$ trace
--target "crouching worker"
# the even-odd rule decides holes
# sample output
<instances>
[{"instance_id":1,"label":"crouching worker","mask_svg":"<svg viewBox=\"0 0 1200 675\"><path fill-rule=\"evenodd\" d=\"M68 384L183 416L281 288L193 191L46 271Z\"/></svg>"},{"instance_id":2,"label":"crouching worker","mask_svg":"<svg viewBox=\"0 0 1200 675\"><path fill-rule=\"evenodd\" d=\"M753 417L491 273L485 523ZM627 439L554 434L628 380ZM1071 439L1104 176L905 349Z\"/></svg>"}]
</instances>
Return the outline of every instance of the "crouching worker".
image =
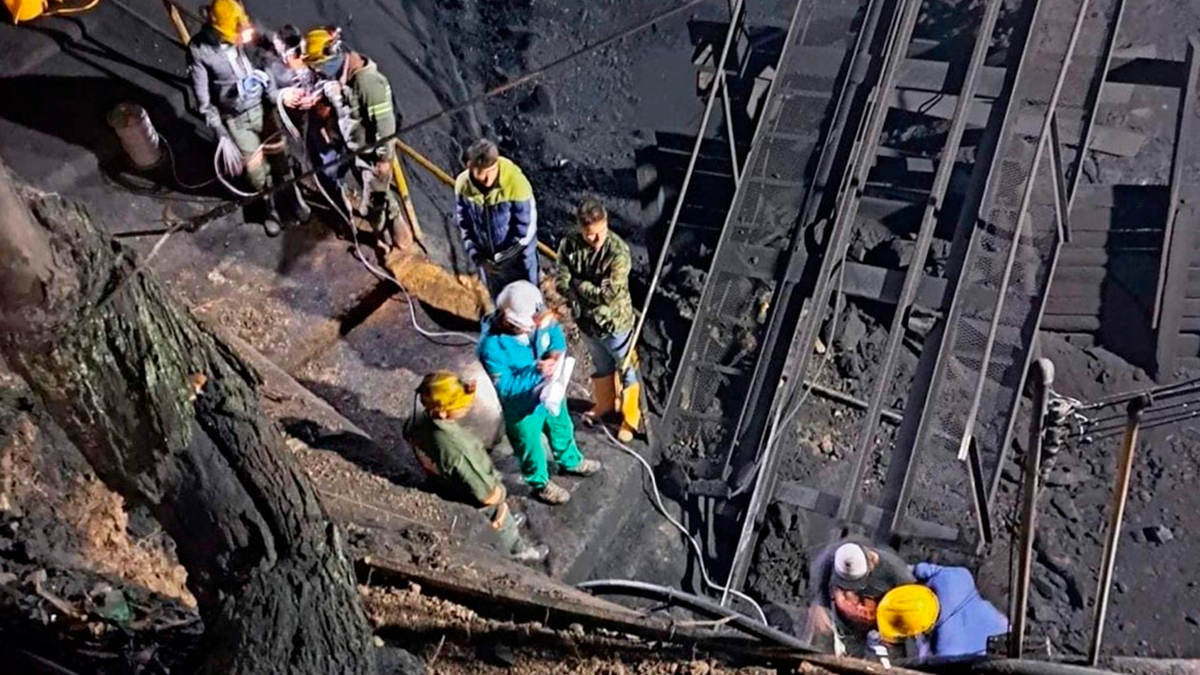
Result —
<instances>
[{"instance_id":1,"label":"crouching worker","mask_svg":"<svg viewBox=\"0 0 1200 675\"><path fill-rule=\"evenodd\" d=\"M620 442L630 443L640 426L641 414L640 384L635 362L631 356L635 315L629 289L631 262L630 249L624 240L609 230L606 209L597 199L588 196L577 207L578 230L564 237L558 249L556 289L567 301L582 333L595 368L592 377L594 407L585 414L585 421L594 422L619 408L622 420L618 435Z\"/></svg>"},{"instance_id":2,"label":"crouching worker","mask_svg":"<svg viewBox=\"0 0 1200 675\"><path fill-rule=\"evenodd\" d=\"M470 412L475 396L475 382L463 382L456 374L446 371L436 371L425 376L416 390L425 412L416 414L406 429L406 435L421 465L447 497L473 506L486 516L506 552L515 559L525 562L538 562L545 559L549 549L544 545L532 546L524 541L517 530L525 518L511 512L506 499L506 491L483 442L458 423Z\"/></svg>"},{"instance_id":3,"label":"crouching worker","mask_svg":"<svg viewBox=\"0 0 1200 675\"><path fill-rule=\"evenodd\" d=\"M879 603L877 611L878 633L883 641L892 645L903 644L908 655L918 658L987 655L989 637L1005 634L1008 630L1007 619L988 601L981 596L970 571L962 567L944 567L929 563L918 563L912 570L919 583L899 586L888 592Z\"/></svg>"},{"instance_id":4,"label":"crouching worker","mask_svg":"<svg viewBox=\"0 0 1200 675\"><path fill-rule=\"evenodd\" d=\"M551 312L545 311L542 294L534 284L523 280L510 283L498 294L496 311L482 321L478 355L496 390L502 408L506 432L526 482L541 500L550 504L564 504L570 499L570 492L550 480L547 460L542 444L542 434L546 434L553 457L562 472L583 476L592 475L602 468L599 461L584 458L575 441L573 425L565 405L553 415L541 401L542 388L550 382L566 350L565 334Z\"/></svg>"}]
</instances>

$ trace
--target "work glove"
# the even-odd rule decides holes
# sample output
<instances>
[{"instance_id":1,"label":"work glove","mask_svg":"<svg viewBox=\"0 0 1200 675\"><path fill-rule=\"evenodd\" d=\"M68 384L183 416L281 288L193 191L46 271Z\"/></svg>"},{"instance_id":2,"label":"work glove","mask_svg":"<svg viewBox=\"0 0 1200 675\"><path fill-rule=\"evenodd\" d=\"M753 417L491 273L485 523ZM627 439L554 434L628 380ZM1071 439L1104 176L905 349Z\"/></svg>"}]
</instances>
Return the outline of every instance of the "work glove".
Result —
<instances>
[{"instance_id":1,"label":"work glove","mask_svg":"<svg viewBox=\"0 0 1200 675\"><path fill-rule=\"evenodd\" d=\"M241 152L231 138L227 134L219 138L217 149L218 158L227 176L239 176L243 172L244 166Z\"/></svg>"}]
</instances>

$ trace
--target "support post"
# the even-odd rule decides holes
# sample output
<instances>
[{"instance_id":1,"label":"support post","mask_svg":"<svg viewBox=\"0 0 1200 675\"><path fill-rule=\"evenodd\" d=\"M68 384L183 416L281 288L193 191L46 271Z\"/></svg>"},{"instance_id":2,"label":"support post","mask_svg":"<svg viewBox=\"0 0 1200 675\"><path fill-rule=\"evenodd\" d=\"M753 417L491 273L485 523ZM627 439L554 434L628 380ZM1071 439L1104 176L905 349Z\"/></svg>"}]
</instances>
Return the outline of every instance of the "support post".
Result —
<instances>
[{"instance_id":1,"label":"support post","mask_svg":"<svg viewBox=\"0 0 1200 675\"><path fill-rule=\"evenodd\" d=\"M1126 502L1142 413L1151 403L1149 396L1141 396L1130 401L1128 405L1125 432L1113 487L1112 502L1095 606L1093 632L1088 654L1088 665L1096 665L1101 646L1116 555Z\"/></svg>"},{"instance_id":2,"label":"support post","mask_svg":"<svg viewBox=\"0 0 1200 675\"><path fill-rule=\"evenodd\" d=\"M175 30L182 45L187 46L190 42L190 35L179 10L178 6L169 0L162 0L165 9L172 25Z\"/></svg>"},{"instance_id":3,"label":"support post","mask_svg":"<svg viewBox=\"0 0 1200 675\"><path fill-rule=\"evenodd\" d=\"M1032 407L1024 469L1017 569L1014 587L1010 593L1009 621L1010 625L1008 652L1009 658L1021 658L1024 645L1029 588L1032 570L1034 541L1036 528L1036 514L1044 437L1044 427L1049 394L1054 380L1054 366L1050 360L1042 358L1034 362L1031 383Z\"/></svg>"},{"instance_id":4,"label":"support post","mask_svg":"<svg viewBox=\"0 0 1200 675\"><path fill-rule=\"evenodd\" d=\"M1155 331L1154 376L1162 381L1174 371L1190 261L1193 256L1192 244L1197 222L1197 211L1190 197L1199 181L1195 169L1188 169L1195 164L1196 106L1197 86L1200 79L1200 58L1196 58L1200 40L1193 36L1189 40L1186 60L1187 78L1180 94L1179 113L1172 167L1168 212L1161 253L1157 287L1152 317L1152 327Z\"/></svg>"},{"instance_id":5,"label":"support post","mask_svg":"<svg viewBox=\"0 0 1200 675\"><path fill-rule=\"evenodd\" d=\"M419 245L424 249L424 240L422 231L412 202L409 188L400 158L393 156L391 161L394 180L405 216L414 238Z\"/></svg>"}]
</instances>

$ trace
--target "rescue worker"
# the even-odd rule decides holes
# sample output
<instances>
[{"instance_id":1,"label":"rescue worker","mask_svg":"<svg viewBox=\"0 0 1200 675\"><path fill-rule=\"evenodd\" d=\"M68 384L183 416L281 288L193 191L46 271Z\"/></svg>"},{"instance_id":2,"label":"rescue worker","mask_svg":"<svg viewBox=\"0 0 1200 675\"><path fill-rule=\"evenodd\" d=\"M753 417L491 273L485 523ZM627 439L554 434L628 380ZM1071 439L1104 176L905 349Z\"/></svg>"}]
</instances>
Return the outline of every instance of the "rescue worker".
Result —
<instances>
[{"instance_id":1,"label":"rescue worker","mask_svg":"<svg viewBox=\"0 0 1200 675\"><path fill-rule=\"evenodd\" d=\"M508 158L501 157L496 144L487 139L479 139L469 147L466 154L467 169L456 178L455 220L460 230L466 254L476 265L484 282L493 298L510 283L521 279L537 285L539 281L537 253L537 208L531 185L520 168Z\"/></svg>"},{"instance_id":2,"label":"rescue worker","mask_svg":"<svg viewBox=\"0 0 1200 675\"><path fill-rule=\"evenodd\" d=\"M846 541L827 546L814 559L810 567L810 576L816 595L810 616L814 635L833 635L834 645L853 657L867 655L868 635L875 627L878 602L886 592L899 585L914 583L914 578L906 563L891 550L854 541Z\"/></svg>"},{"instance_id":3,"label":"rescue worker","mask_svg":"<svg viewBox=\"0 0 1200 675\"><path fill-rule=\"evenodd\" d=\"M424 410L409 421L405 433L419 462L445 496L477 508L487 519L500 541L505 552L515 559L525 562L540 562L546 558L549 549L544 545L532 546L524 541L517 530L525 517L512 512L506 500L506 492L501 479L483 443L459 423L471 411L476 391L475 381L464 381L450 371L436 371L426 375L416 391Z\"/></svg>"},{"instance_id":4,"label":"rescue worker","mask_svg":"<svg viewBox=\"0 0 1200 675\"><path fill-rule=\"evenodd\" d=\"M283 136L284 144L270 143L263 147L273 171L279 162L278 172L272 175L283 180L291 180L298 172L306 171L304 140L309 110L320 96L315 90L316 76L303 61L304 37L294 25L286 24L273 34L261 34L256 41L255 49L249 50L252 63L267 72L276 88L280 90L296 89L301 93L292 106L275 111L288 133ZM290 188L275 194L277 209L288 224L307 222L311 217L311 211L296 184Z\"/></svg>"},{"instance_id":5,"label":"rescue worker","mask_svg":"<svg viewBox=\"0 0 1200 675\"><path fill-rule=\"evenodd\" d=\"M245 48L254 38L254 29L244 7L236 0L215 0L207 8L208 23L189 42L187 58L189 71L200 114L217 136L220 161L229 176L244 173L251 188L257 193L268 186L269 176L263 149L265 142L281 142L282 138L273 138L278 130L272 105L299 105L303 94L296 88L278 89L266 71L253 67ZM279 219L272 197L263 199L262 225L270 237L280 233ZM283 169L272 165L273 170Z\"/></svg>"},{"instance_id":6,"label":"rescue worker","mask_svg":"<svg viewBox=\"0 0 1200 675\"><path fill-rule=\"evenodd\" d=\"M892 644L904 643L910 655L920 658L987 655L989 637L1005 634L1008 630L1007 618L980 594L970 570L962 567L945 567L925 562L914 566L913 573L919 583L898 586L885 594L878 606L877 621L879 636L884 642Z\"/></svg>"},{"instance_id":7,"label":"rescue worker","mask_svg":"<svg viewBox=\"0 0 1200 675\"><path fill-rule=\"evenodd\" d=\"M478 355L496 390L502 407L506 433L525 479L540 500L550 504L564 504L571 498L568 491L550 480L547 461L542 444L542 434L546 434L553 457L561 472L582 476L591 476L602 468L599 461L584 458L575 441L573 425L565 405L553 415L540 400L541 388L549 382L566 349L565 335L552 313L545 311L542 293L529 281L519 280L505 287L497 298L495 312L482 320Z\"/></svg>"},{"instance_id":8,"label":"rescue worker","mask_svg":"<svg viewBox=\"0 0 1200 675\"><path fill-rule=\"evenodd\" d=\"M630 442L639 429L641 417L640 383L636 367L631 358L635 314L629 289L631 262L630 248L625 241L609 229L607 211L595 197L586 197L576 209L578 229L564 237L558 249L556 288L569 304L593 362L592 384L594 405L585 415L585 421L595 421L617 409L618 395L622 420L618 435L620 442Z\"/></svg>"},{"instance_id":9,"label":"rescue worker","mask_svg":"<svg viewBox=\"0 0 1200 675\"><path fill-rule=\"evenodd\" d=\"M392 192L394 145L381 140L394 136L400 123L400 116L395 106L389 81L380 71L376 63L360 53L344 48L338 28L323 27L310 30L305 36L305 62L317 75L322 84L323 102L310 129L310 156L315 166L322 167L317 176L330 197L340 202L333 205L343 211L347 175L352 167L361 178L362 196L358 211L375 232L377 245L384 254L394 246L404 249L412 243L412 234L402 222L399 202ZM348 153L357 153L354 163L346 162L331 166L337 159Z\"/></svg>"}]
</instances>

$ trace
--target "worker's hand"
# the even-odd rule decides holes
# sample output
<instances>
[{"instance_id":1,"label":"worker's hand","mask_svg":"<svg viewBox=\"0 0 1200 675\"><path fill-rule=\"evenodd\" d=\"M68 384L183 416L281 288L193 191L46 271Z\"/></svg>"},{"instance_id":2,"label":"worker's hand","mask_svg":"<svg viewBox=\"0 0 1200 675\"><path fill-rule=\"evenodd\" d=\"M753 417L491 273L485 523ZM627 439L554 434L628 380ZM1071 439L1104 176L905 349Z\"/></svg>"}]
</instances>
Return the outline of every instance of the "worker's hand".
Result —
<instances>
[{"instance_id":1,"label":"worker's hand","mask_svg":"<svg viewBox=\"0 0 1200 675\"><path fill-rule=\"evenodd\" d=\"M544 377L552 377L559 361L562 356L562 352L551 352L544 358L537 362L538 372Z\"/></svg>"},{"instance_id":2,"label":"worker's hand","mask_svg":"<svg viewBox=\"0 0 1200 675\"><path fill-rule=\"evenodd\" d=\"M240 176L244 168L243 159L240 151L231 139L227 135L221 137L218 143L217 150L218 158L226 175L230 177Z\"/></svg>"},{"instance_id":3,"label":"worker's hand","mask_svg":"<svg viewBox=\"0 0 1200 675\"><path fill-rule=\"evenodd\" d=\"M382 177L390 177L391 173L391 163L390 159L380 159L375 162L374 169L377 176Z\"/></svg>"},{"instance_id":4,"label":"worker's hand","mask_svg":"<svg viewBox=\"0 0 1200 675\"><path fill-rule=\"evenodd\" d=\"M280 90L279 94L281 103L285 106L291 108L300 108L302 104L307 98L303 90L298 87L289 87Z\"/></svg>"},{"instance_id":5,"label":"worker's hand","mask_svg":"<svg viewBox=\"0 0 1200 675\"><path fill-rule=\"evenodd\" d=\"M814 605L809 608L808 613L808 624L812 635L829 635L833 630L833 621L831 613L827 608Z\"/></svg>"}]
</instances>

